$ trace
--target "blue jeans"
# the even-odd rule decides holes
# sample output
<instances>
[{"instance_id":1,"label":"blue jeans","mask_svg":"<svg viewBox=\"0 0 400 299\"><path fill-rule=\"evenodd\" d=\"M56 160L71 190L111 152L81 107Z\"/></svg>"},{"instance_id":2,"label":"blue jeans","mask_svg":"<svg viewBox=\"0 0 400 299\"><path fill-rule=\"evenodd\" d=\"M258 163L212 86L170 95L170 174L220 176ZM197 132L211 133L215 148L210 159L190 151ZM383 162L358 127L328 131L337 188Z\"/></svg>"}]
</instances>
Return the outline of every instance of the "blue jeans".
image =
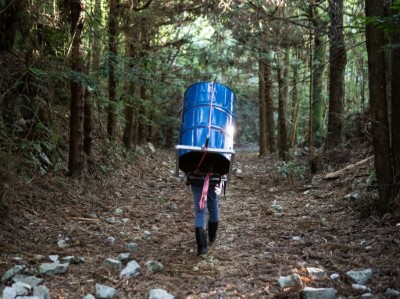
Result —
<instances>
[{"instance_id":1,"label":"blue jeans","mask_svg":"<svg viewBox=\"0 0 400 299\"><path fill-rule=\"evenodd\" d=\"M208 209L208 222L214 223L219 221L219 211L218 207L219 199L221 191L221 187L218 185L209 185L207 200L207 210L205 207L202 211L199 205L203 187L203 183L192 183L191 187L194 200L194 207L195 213L194 222L194 226L198 228L206 226L206 214Z\"/></svg>"}]
</instances>

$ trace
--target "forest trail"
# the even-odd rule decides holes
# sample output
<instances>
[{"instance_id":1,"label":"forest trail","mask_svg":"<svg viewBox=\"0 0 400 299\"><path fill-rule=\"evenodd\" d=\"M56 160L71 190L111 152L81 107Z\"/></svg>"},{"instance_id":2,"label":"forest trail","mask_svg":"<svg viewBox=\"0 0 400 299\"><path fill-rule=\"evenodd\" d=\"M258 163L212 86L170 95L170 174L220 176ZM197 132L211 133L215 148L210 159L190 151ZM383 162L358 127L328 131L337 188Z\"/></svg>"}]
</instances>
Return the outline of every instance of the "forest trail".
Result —
<instances>
[{"instance_id":1,"label":"forest trail","mask_svg":"<svg viewBox=\"0 0 400 299\"><path fill-rule=\"evenodd\" d=\"M361 204L344 197L357 187L371 165L366 165L337 180L328 181L316 175L311 183L296 178L292 184L277 175L279 161L274 154L260 160L255 152L241 151L236 155L235 164L243 172L234 174L220 203L221 221L216 244L211 247L206 258L197 257L193 225L192 199L189 187L185 185L185 181L174 176L174 153L170 151L157 151L142 158L126 171L118 173L107 182L94 180L80 187L52 178L32 189L21 191L21 197L9 207L15 211L2 226L6 229L0 234L0 274L17 263L12 258L19 254L32 270L41 263L35 259L35 254L85 257L85 264L71 265L66 274L45 277L44 285L50 289L51 298L80 298L89 293L95 294L95 283L101 283L117 289L121 298L148 298L150 289L161 288L178 298L298 298L298 290L281 290L278 284L278 277L299 273L307 287L334 287L342 298L359 298L360 294L352 288L344 275L349 270L371 268L375 274L367 285L375 295L384 294L387 288L400 287L400 227L391 219L383 221L374 216L360 218ZM138 250L131 252L131 258L141 266L142 274L129 280L119 279L120 270L104 265L103 261L128 251L127 244L131 242L138 243ZM306 266L325 269L326 277L312 280L305 270ZM160 272L147 271L147 261L160 261L165 268ZM58 248L57 243L59 239L67 239L68 247ZM282 213L277 213L271 208L274 203L282 207ZM341 276L335 283L329 276L335 272ZM113 225L106 221L112 217L117 220ZM122 209L122 214L114 215L117 208ZM110 236L116 241L110 243ZM144 237L149 232L151 237Z\"/></svg>"}]
</instances>

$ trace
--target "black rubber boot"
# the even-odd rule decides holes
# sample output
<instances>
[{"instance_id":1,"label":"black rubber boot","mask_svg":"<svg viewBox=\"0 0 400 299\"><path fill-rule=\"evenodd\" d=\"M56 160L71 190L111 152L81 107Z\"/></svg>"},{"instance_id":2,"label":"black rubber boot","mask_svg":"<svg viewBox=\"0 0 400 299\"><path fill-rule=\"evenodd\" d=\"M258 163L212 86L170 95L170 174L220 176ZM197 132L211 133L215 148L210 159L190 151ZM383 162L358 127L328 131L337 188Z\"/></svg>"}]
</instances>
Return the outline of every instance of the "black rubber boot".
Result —
<instances>
[{"instance_id":1,"label":"black rubber boot","mask_svg":"<svg viewBox=\"0 0 400 299\"><path fill-rule=\"evenodd\" d=\"M197 245L197 249L198 249L197 255L203 255L207 254L208 250L207 249L207 235L206 231L202 228L197 228L196 226L195 231L195 233Z\"/></svg>"},{"instance_id":2,"label":"black rubber boot","mask_svg":"<svg viewBox=\"0 0 400 299\"><path fill-rule=\"evenodd\" d=\"M218 222L212 223L213 222L209 222L208 225L208 232L209 242L212 243L216 240L216 234L218 227Z\"/></svg>"}]
</instances>

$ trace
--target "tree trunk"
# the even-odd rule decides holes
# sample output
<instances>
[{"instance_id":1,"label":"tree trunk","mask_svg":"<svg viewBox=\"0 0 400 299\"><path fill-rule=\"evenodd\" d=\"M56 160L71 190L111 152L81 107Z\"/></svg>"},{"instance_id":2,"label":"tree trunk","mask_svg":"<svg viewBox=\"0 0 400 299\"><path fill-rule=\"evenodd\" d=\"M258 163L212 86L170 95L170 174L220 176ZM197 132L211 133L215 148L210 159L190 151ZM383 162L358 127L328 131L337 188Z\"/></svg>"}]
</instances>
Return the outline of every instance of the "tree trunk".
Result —
<instances>
[{"instance_id":1,"label":"tree trunk","mask_svg":"<svg viewBox=\"0 0 400 299\"><path fill-rule=\"evenodd\" d=\"M375 169L377 178L379 195L379 202L377 202L377 207L381 212L385 212L388 208L391 198L391 187L393 183L393 178L391 169L390 152L389 127L387 110L386 89L385 64L384 49L384 32L371 23L366 26L366 38L368 58L369 78L370 106L370 110L372 122L373 143L375 158ZM365 0L365 12L367 17L383 17L384 13L384 8L381 0Z\"/></svg>"},{"instance_id":2,"label":"tree trunk","mask_svg":"<svg viewBox=\"0 0 400 299\"><path fill-rule=\"evenodd\" d=\"M170 123L169 123L167 127L166 126L164 134L165 136L165 142L164 146L167 148L172 148L174 145L174 137L173 139L174 133L174 129Z\"/></svg>"},{"instance_id":3,"label":"tree trunk","mask_svg":"<svg viewBox=\"0 0 400 299\"><path fill-rule=\"evenodd\" d=\"M259 59L259 156L264 156L267 152L267 141L266 118L266 111L265 90L265 83L264 79L265 67L265 63L264 59L260 58Z\"/></svg>"},{"instance_id":4,"label":"tree trunk","mask_svg":"<svg viewBox=\"0 0 400 299\"><path fill-rule=\"evenodd\" d=\"M92 133L93 129L92 120L92 97L90 92L86 89L85 91L84 102L84 152L89 159L91 155L92 143Z\"/></svg>"},{"instance_id":5,"label":"tree trunk","mask_svg":"<svg viewBox=\"0 0 400 299\"><path fill-rule=\"evenodd\" d=\"M69 174L74 177L80 178L82 176L84 167L83 148L83 129L84 117L83 113L84 107L84 103L83 88L81 84L76 78L71 78L71 106L70 129L69 165ZM70 28L72 40L71 55L71 68L73 72L79 73L83 73L83 64L81 36L83 30L84 20L84 5L80 0L70 2Z\"/></svg>"},{"instance_id":6,"label":"tree trunk","mask_svg":"<svg viewBox=\"0 0 400 299\"><path fill-rule=\"evenodd\" d=\"M132 139L133 146L137 146L139 143L139 113L138 109L134 109L134 118L133 135L133 141ZM137 90L136 92L138 97L139 97L138 92ZM138 86L136 86L136 91L138 88Z\"/></svg>"},{"instance_id":7,"label":"tree trunk","mask_svg":"<svg viewBox=\"0 0 400 299\"><path fill-rule=\"evenodd\" d=\"M15 39L18 26L20 22L26 6L27 0L5 0L4 4L0 4L0 50L8 51L12 51Z\"/></svg>"},{"instance_id":8,"label":"tree trunk","mask_svg":"<svg viewBox=\"0 0 400 299\"><path fill-rule=\"evenodd\" d=\"M154 108L149 108L147 112L148 120L146 123L147 123L146 128L147 131L146 142L153 142L153 144L156 145L155 141L154 143L153 141L154 135L156 132L157 131L155 127L154 128L155 120L155 113ZM147 97L147 98L154 99L154 97L151 89L148 89L149 94Z\"/></svg>"},{"instance_id":9,"label":"tree trunk","mask_svg":"<svg viewBox=\"0 0 400 299\"><path fill-rule=\"evenodd\" d=\"M109 97L108 114L107 131L109 138L113 139L115 137L116 123L116 108L117 94L116 96L117 82L115 72L116 65L118 52L117 51L117 9L119 0L110 0L108 29L109 31L109 42L108 65L108 87Z\"/></svg>"},{"instance_id":10,"label":"tree trunk","mask_svg":"<svg viewBox=\"0 0 400 299\"><path fill-rule=\"evenodd\" d=\"M346 62L346 54L343 31L343 0L329 0L329 13L331 24L330 23L329 34L330 46L329 50L330 56L329 71L329 99L328 122L328 128L326 144L326 149L332 149L342 144L343 138L344 114L344 90L345 88L344 81Z\"/></svg>"},{"instance_id":11,"label":"tree trunk","mask_svg":"<svg viewBox=\"0 0 400 299\"><path fill-rule=\"evenodd\" d=\"M125 120L126 124L124 129L123 140L125 146L129 151L132 147L134 142L134 135L137 133L134 131L135 111L135 101L134 101L136 94L136 79L129 76L125 85L126 92L127 96L125 98ZM125 36L127 43L126 50L126 54L130 59L126 67L126 72L131 73L134 67L134 61L137 55L137 47L135 44L138 38L137 33L138 31L135 26L134 26L125 32ZM134 23L134 19L130 17L129 22ZM133 10L130 14L134 14Z\"/></svg>"},{"instance_id":12,"label":"tree trunk","mask_svg":"<svg viewBox=\"0 0 400 299\"><path fill-rule=\"evenodd\" d=\"M282 101L283 107L283 119L284 123L282 127L283 140L282 141L282 147L284 154L284 159L286 160L288 155L289 149L288 144L287 123L287 107L289 92L289 84L288 84L290 68L290 49L286 47L285 51L284 62L282 83L283 83L282 95L283 97Z\"/></svg>"},{"instance_id":13,"label":"tree trunk","mask_svg":"<svg viewBox=\"0 0 400 299\"><path fill-rule=\"evenodd\" d=\"M125 107L125 115L126 125L124 131L123 140L125 147L129 150L132 148L135 134L134 131L134 117L135 113L134 108L133 97L135 96L136 90L136 83L131 81L127 83L128 100L126 100Z\"/></svg>"},{"instance_id":14,"label":"tree trunk","mask_svg":"<svg viewBox=\"0 0 400 299\"><path fill-rule=\"evenodd\" d=\"M290 134L290 138L289 145L290 147L294 147L296 144L297 134L298 118L300 102L299 103L298 88L298 66L297 61L299 61L299 53L298 55L299 50L296 50L296 63L293 69L292 91L292 95L291 99L292 103L291 108L292 106L292 122Z\"/></svg>"},{"instance_id":15,"label":"tree trunk","mask_svg":"<svg viewBox=\"0 0 400 299\"><path fill-rule=\"evenodd\" d=\"M313 83L312 92L312 138L313 144L310 145L313 146L319 147L322 145L322 141L324 134L324 113L325 103L323 97L323 91L324 75L325 65L324 67L325 59L325 41L322 35L316 34L314 40L314 56L312 82Z\"/></svg>"},{"instance_id":16,"label":"tree trunk","mask_svg":"<svg viewBox=\"0 0 400 299\"><path fill-rule=\"evenodd\" d=\"M147 119L146 112L146 104L145 106L146 98L146 85L145 87L143 82L140 86L140 97L142 102L140 105L139 111L138 128L138 144L142 145L146 144L147 138L147 134L146 117Z\"/></svg>"},{"instance_id":17,"label":"tree trunk","mask_svg":"<svg viewBox=\"0 0 400 299\"><path fill-rule=\"evenodd\" d=\"M84 152L86 156L86 160L88 164L89 172L92 166L92 162L90 158L91 154L92 144L92 133L93 129L92 118L92 95L90 89L85 85L84 94L84 130L83 128L84 133L83 146ZM86 64L85 70L87 75L90 75L91 68L91 64L93 52L90 50L92 45L93 37L93 33L94 32L90 31L88 37L88 46L89 50L87 51Z\"/></svg>"},{"instance_id":18,"label":"tree trunk","mask_svg":"<svg viewBox=\"0 0 400 299\"><path fill-rule=\"evenodd\" d=\"M397 46L400 45L400 32L394 32L391 37L392 48L391 52L391 65L392 69L391 82L391 108L392 112L391 117L391 126L392 130L391 134L392 140L392 148L394 183L395 187L394 194L397 195L400 191L400 84L399 86L400 78L400 48ZM392 2L393 4L397 1L393 0Z\"/></svg>"},{"instance_id":19,"label":"tree trunk","mask_svg":"<svg viewBox=\"0 0 400 299\"><path fill-rule=\"evenodd\" d=\"M93 28L94 32L93 36L92 55L92 70L96 73L98 72L100 65L100 59L102 50L101 47L101 38L102 34L101 30L102 18L101 10L102 0L95 0L94 7L94 24Z\"/></svg>"},{"instance_id":20,"label":"tree trunk","mask_svg":"<svg viewBox=\"0 0 400 299\"><path fill-rule=\"evenodd\" d=\"M271 70L271 65L269 60L265 62L264 76L265 88L266 116L266 120L267 140L267 144L269 148L269 152L273 153L276 151L275 128L274 114L273 95L272 97L273 91L272 77Z\"/></svg>"},{"instance_id":21,"label":"tree trunk","mask_svg":"<svg viewBox=\"0 0 400 299\"><path fill-rule=\"evenodd\" d=\"M286 117L286 113L287 89L288 63L289 57L288 50L286 48L285 53L283 71L280 65L277 70L278 86L279 90L278 111L278 125L279 155L285 162L288 158L288 147L287 138Z\"/></svg>"},{"instance_id":22,"label":"tree trunk","mask_svg":"<svg viewBox=\"0 0 400 299\"><path fill-rule=\"evenodd\" d=\"M142 75L140 82L140 93L141 103L138 110L139 115L138 122L138 143L143 145L147 142L147 138L148 134L146 122L147 117L146 110L147 89L146 84L147 79ZM142 17L140 24L140 40L142 46L140 56L141 60L144 61L143 66L144 71L148 67L146 61L148 53L147 53L149 46L148 30L147 26L148 26L146 17ZM143 71L143 75L145 72Z\"/></svg>"}]
</instances>

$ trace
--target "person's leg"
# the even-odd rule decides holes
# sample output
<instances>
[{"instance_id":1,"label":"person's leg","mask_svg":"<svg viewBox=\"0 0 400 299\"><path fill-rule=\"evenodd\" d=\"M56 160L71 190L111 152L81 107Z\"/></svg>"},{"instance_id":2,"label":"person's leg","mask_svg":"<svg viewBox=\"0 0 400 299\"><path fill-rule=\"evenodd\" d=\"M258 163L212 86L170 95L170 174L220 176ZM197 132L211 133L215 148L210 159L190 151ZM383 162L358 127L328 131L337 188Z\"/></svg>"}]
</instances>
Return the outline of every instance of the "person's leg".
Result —
<instances>
[{"instance_id":1,"label":"person's leg","mask_svg":"<svg viewBox=\"0 0 400 299\"><path fill-rule=\"evenodd\" d=\"M210 185L208 192L207 201L207 206L209 214L209 217L208 222L214 223L219 221L219 200L221 191L221 187L218 185Z\"/></svg>"},{"instance_id":2,"label":"person's leg","mask_svg":"<svg viewBox=\"0 0 400 299\"><path fill-rule=\"evenodd\" d=\"M200 199L202 194L203 184L192 184L191 187L194 200L194 208L195 216L194 218L195 234L198 252L197 250L197 255L202 255L207 254L208 250L207 249L207 234L204 229L206 222L206 209L200 210Z\"/></svg>"},{"instance_id":3,"label":"person's leg","mask_svg":"<svg viewBox=\"0 0 400 299\"><path fill-rule=\"evenodd\" d=\"M203 185L197 184L192 184L191 187L194 200L194 210L195 214L194 219L194 226L200 228L204 228L206 223L206 209L201 210L200 207L200 200L202 193Z\"/></svg>"},{"instance_id":4,"label":"person's leg","mask_svg":"<svg viewBox=\"0 0 400 299\"><path fill-rule=\"evenodd\" d=\"M218 228L219 218L219 200L221 191L221 187L217 185L218 186L210 186L208 193L207 207L209 212L208 227L208 232L209 242L212 243L215 241L216 237L216 233Z\"/></svg>"}]
</instances>

